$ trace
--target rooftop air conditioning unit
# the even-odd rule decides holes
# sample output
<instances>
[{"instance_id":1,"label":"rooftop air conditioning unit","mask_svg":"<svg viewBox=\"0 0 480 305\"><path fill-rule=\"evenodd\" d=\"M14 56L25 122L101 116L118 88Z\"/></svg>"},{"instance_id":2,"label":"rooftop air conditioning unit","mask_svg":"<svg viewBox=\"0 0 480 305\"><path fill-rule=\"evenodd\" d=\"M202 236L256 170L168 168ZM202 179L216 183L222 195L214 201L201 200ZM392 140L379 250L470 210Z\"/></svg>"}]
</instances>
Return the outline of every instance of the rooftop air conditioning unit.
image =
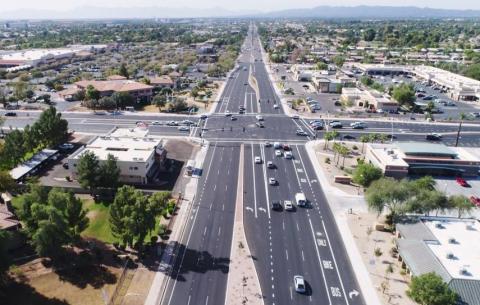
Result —
<instances>
[{"instance_id":1,"label":"rooftop air conditioning unit","mask_svg":"<svg viewBox=\"0 0 480 305\"><path fill-rule=\"evenodd\" d=\"M388 156L389 155L395 154L394 153L393 149L388 149L387 152Z\"/></svg>"},{"instance_id":2,"label":"rooftop air conditioning unit","mask_svg":"<svg viewBox=\"0 0 480 305\"><path fill-rule=\"evenodd\" d=\"M435 227L439 229L443 229L445 227L441 224L443 223L437 222L435 223Z\"/></svg>"},{"instance_id":3,"label":"rooftop air conditioning unit","mask_svg":"<svg viewBox=\"0 0 480 305\"><path fill-rule=\"evenodd\" d=\"M449 244L457 244L457 240L453 237L450 237L448 240Z\"/></svg>"},{"instance_id":4,"label":"rooftop air conditioning unit","mask_svg":"<svg viewBox=\"0 0 480 305\"><path fill-rule=\"evenodd\" d=\"M469 275L468 269L465 267L461 267L459 271L459 274L462 275Z\"/></svg>"},{"instance_id":5,"label":"rooftop air conditioning unit","mask_svg":"<svg viewBox=\"0 0 480 305\"><path fill-rule=\"evenodd\" d=\"M453 253L452 252L448 252L446 255L446 258L449 259L454 259L455 257Z\"/></svg>"}]
</instances>

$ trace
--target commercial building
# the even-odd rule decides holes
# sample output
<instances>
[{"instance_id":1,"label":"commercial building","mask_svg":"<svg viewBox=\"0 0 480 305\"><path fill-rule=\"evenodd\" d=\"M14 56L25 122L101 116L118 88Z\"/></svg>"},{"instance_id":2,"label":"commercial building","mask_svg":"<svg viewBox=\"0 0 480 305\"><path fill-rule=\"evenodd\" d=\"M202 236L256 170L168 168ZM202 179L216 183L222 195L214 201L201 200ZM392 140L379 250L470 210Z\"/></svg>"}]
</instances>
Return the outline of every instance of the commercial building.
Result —
<instances>
[{"instance_id":1,"label":"commercial building","mask_svg":"<svg viewBox=\"0 0 480 305\"><path fill-rule=\"evenodd\" d=\"M129 137L124 133L116 132L124 136L118 137L113 135L97 137L68 157L68 162L72 177L76 179L78 175L77 165L81 156L87 152L91 152L95 154L100 162L104 162L111 154L117 161L117 165L120 170L120 175L119 179L121 182L135 184L147 184L153 182L158 171L162 166L166 159L167 154L162 140L149 137Z\"/></svg>"},{"instance_id":2,"label":"commercial building","mask_svg":"<svg viewBox=\"0 0 480 305\"><path fill-rule=\"evenodd\" d=\"M92 86L99 91L101 96L110 96L116 92L124 92L129 93L132 97L138 101L150 101L153 93L153 86L148 85L138 82L130 80L119 79L117 80L107 80L103 81L93 80L84 80L76 82L75 85L78 90L86 90L88 86ZM67 92L70 94L72 92Z\"/></svg>"},{"instance_id":3,"label":"commercial building","mask_svg":"<svg viewBox=\"0 0 480 305\"><path fill-rule=\"evenodd\" d=\"M438 86L446 90L448 96L455 100L462 100L475 101L480 100L480 81L437 68L435 67L423 65L393 65L371 64L363 64L355 63L351 65L353 69L357 69L367 75L411 75L416 77L416 78Z\"/></svg>"},{"instance_id":4,"label":"commercial building","mask_svg":"<svg viewBox=\"0 0 480 305\"><path fill-rule=\"evenodd\" d=\"M461 300L458 304L473 305L480 305L480 265L479 261L480 245L477 241L480 239L480 224L477 220L437 217L421 217L412 219L396 225L398 238L396 242L400 260L407 271L410 275L417 276L427 273L433 272L440 276L449 287L458 294Z\"/></svg>"},{"instance_id":5,"label":"commercial building","mask_svg":"<svg viewBox=\"0 0 480 305\"><path fill-rule=\"evenodd\" d=\"M91 52L95 53L103 51L107 48L107 45L73 45L65 48L47 49L33 49L17 51L9 51L5 52L0 55L0 68L33 67L45 64L51 64L57 61L67 59L71 59L77 55L86 52Z\"/></svg>"},{"instance_id":6,"label":"commercial building","mask_svg":"<svg viewBox=\"0 0 480 305\"><path fill-rule=\"evenodd\" d=\"M478 177L480 168L480 158L479 154L480 150L477 148L453 147L448 147L442 144L418 142L399 142L392 144L368 144L366 150L366 158L369 162L382 169L385 175L396 178L403 178L410 174L417 175L431 175L454 176Z\"/></svg>"},{"instance_id":7,"label":"commercial building","mask_svg":"<svg viewBox=\"0 0 480 305\"><path fill-rule=\"evenodd\" d=\"M383 94L375 90L364 90L357 88L350 88L342 88L341 100L350 104L357 108L365 109L374 112L380 110L387 112L392 111L396 111L398 108L398 103L395 101L387 97Z\"/></svg>"},{"instance_id":8,"label":"commercial building","mask_svg":"<svg viewBox=\"0 0 480 305\"><path fill-rule=\"evenodd\" d=\"M339 74L331 74L326 71L322 71L312 74L311 81L314 86L318 92L325 93L340 93L343 87L354 87L356 83L355 79L346 75L338 73Z\"/></svg>"}]
</instances>

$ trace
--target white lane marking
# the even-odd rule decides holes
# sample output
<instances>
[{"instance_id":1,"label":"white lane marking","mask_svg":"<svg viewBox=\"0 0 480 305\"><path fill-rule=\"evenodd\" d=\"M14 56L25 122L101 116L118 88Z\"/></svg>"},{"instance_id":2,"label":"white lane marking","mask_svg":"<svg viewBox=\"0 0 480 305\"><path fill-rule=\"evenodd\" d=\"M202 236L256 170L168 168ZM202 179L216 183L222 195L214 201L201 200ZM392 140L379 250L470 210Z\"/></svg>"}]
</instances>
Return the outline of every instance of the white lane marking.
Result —
<instances>
[{"instance_id":1,"label":"white lane marking","mask_svg":"<svg viewBox=\"0 0 480 305\"><path fill-rule=\"evenodd\" d=\"M204 186L205 186L208 180L209 175L211 167L215 155L216 147L217 149L217 144L215 144L207 171L206 177L204 182ZM201 209L196 209L195 211L195 215L193 221L189 234L187 238L187 241L185 245L188 246L192 235L193 230L195 226L196 220L198 215L198 211ZM175 278L175 281L171 290L170 299L169 297L168 304L170 305L172 300L175 288L177 282L178 274ZM179 269L180 270L182 269L183 263L186 253L186 251L184 251L180 262ZM167 281L167 285L171 278L173 277L169 277L169 280ZM202 194L203 196L203 192L202 190ZM183 239L183 235L181 238Z\"/></svg>"},{"instance_id":2,"label":"white lane marking","mask_svg":"<svg viewBox=\"0 0 480 305\"><path fill-rule=\"evenodd\" d=\"M205 226L203 235L205 236L206 235L207 227L206 228Z\"/></svg>"},{"instance_id":3,"label":"white lane marking","mask_svg":"<svg viewBox=\"0 0 480 305\"><path fill-rule=\"evenodd\" d=\"M330 295L330 291L327 284L327 280L325 274L322 264L322 261L319 250L314 241L315 247L316 253L317 253L317 257L320 267L322 275L324 279L324 283L327 295L329 302L329 304L332 304ZM315 242L315 233L313 229L313 226L309 217L309 223L314 240Z\"/></svg>"},{"instance_id":4,"label":"white lane marking","mask_svg":"<svg viewBox=\"0 0 480 305\"><path fill-rule=\"evenodd\" d=\"M217 236L220 236L221 232L221 227L219 227L218 230Z\"/></svg>"},{"instance_id":5,"label":"white lane marking","mask_svg":"<svg viewBox=\"0 0 480 305\"><path fill-rule=\"evenodd\" d=\"M301 252L302 260L305 261L304 253L303 249Z\"/></svg>"},{"instance_id":6,"label":"white lane marking","mask_svg":"<svg viewBox=\"0 0 480 305\"><path fill-rule=\"evenodd\" d=\"M191 300L191 295L189 295L187 305L189 305Z\"/></svg>"},{"instance_id":7,"label":"white lane marking","mask_svg":"<svg viewBox=\"0 0 480 305\"><path fill-rule=\"evenodd\" d=\"M286 255L286 259L288 262L288 251L289 250L285 249Z\"/></svg>"},{"instance_id":8,"label":"white lane marking","mask_svg":"<svg viewBox=\"0 0 480 305\"><path fill-rule=\"evenodd\" d=\"M345 300L347 305L349 305L348 299L346 294L345 291L343 282L341 277L339 271L335 256L332 249L328 233L323 220L322 219L322 223L329 247L334 263L338 278L340 281L340 282Z\"/></svg>"},{"instance_id":9,"label":"white lane marking","mask_svg":"<svg viewBox=\"0 0 480 305\"><path fill-rule=\"evenodd\" d=\"M207 294L205 305L208 305L209 297Z\"/></svg>"},{"instance_id":10,"label":"white lane marking","mask_svg":"<svg viewBox=\"0 0 480 305\"><path fill-rule=\"evenodd\" d=\"M256 189L255 174L255 166L253 148L253 144L251 144L252 165L253 177L253 183L254 191L253 189L254 198L254 202L255 218L258 218L257 211L257 199L256 195L257 193Z\"/></svg>"},{"instance_id":11,"label":"white lane marking","mask_svg":"<svg viewBox=\"0 0 480 305\"><path fill-rule=\"evenodd\" d=\"M262 163L264 178L265 189L266 197L266 207L269 220L271 218L269 204L270 203L269 196L269 190L267 182L267 179L266 166L265 162ZM261 155L263 159L264 161L265 159L265 150L264 145L260 145Z\"/></svg>"}]
</instances>

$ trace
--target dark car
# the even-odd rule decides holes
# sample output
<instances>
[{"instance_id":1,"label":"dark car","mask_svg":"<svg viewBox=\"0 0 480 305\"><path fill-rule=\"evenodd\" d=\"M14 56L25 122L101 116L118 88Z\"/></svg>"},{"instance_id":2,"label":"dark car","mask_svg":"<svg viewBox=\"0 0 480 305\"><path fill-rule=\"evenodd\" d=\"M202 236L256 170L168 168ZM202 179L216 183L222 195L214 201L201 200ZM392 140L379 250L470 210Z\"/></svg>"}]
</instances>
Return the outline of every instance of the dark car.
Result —
<instances>
[{"instance_id":1,"label":"dark car","mask_svg":"<svg viewBox=\"0 0 480 305\"><path fill-rule=\"evenodd\" d=\"M6 112L5 115L6 116L12 117L17 116L17 113L13 112Z\"/></svg>"},{"instance_id":2,"label":"dark car","mask_svg":"<svg viewBox=\"0 0 480 305\"><path fill-rule=\"evenodd\" d=\"M426 136L426 140L433 141L440 141L442 138L442 136L438 134L427 134Z\"/></svg>"},{"instance_id":3,"label":"dark car","mask_svg":"<svg viewBox=\"0 0 480 305\"><path fill-rule=\"evenodd\" d=\"M343 135L343 137L342 138L346 140L351 140L356 139L355 136L350 135L346 134L348 135Z\"/></svg>"},{"instance_id":4,"label":"dark car","mask_svg":"<svg viewBox=\"0 0 480 305\"><path fill-rule=\"evenodd\" d=\"M272 205L271 206L272 210L279 211L283 210L282 209L282 206L280 202L281 201L274 200L276 201L272 201Z\"/></svg>"}]
</instances>

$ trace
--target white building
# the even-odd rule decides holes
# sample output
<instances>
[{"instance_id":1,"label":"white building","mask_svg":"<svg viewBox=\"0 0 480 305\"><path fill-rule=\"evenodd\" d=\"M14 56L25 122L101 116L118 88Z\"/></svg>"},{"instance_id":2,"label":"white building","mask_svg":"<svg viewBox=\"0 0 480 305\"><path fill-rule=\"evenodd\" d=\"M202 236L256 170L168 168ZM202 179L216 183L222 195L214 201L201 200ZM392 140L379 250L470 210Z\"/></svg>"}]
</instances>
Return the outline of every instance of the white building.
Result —
<instances>
[{"instance_id":1,"label":"white building","mask_svg":"<svg viewBox=\"0 0 480 305\"><path fill-rule=\"evenodd\" d=\"M134 137L128 137L103 136L95 138L87 144L79 149L69 157L68 162L70 171L73 178L76 179L78 175L77 165L80 157L86 152L92 152L96 155L100 162L106 161L109 154L116 158L120 173L119 180L124 183L141 184L149 183L158 168L165 161L167 152L163 147L163 141L159 139L147 137L138 138Z\"/></svg>"},{"instance_id":2,"label":"white building","mask_svg":"<svg viewBox=\"0 0 480 305\"><path fill-rule=\"evenodd\" d=\"M391 99L386 97L378 91L374 90L362 90L358 88L342 88L341 100L353 105L355 107L365 109L369 111L376 111L380 110L388 112L389 111L394 111L398 109L398 103Z\"/></svg>"}]
</instances>

